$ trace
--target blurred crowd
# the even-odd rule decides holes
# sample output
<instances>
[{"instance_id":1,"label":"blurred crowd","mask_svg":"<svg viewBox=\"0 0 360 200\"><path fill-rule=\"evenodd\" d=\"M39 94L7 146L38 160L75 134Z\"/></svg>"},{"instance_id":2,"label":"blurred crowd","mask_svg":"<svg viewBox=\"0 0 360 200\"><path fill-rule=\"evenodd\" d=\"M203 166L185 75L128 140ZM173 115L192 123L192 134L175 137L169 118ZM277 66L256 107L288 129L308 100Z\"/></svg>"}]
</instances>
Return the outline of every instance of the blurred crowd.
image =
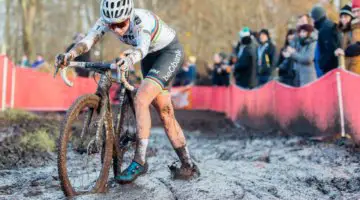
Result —
<instances>
[{"instance_id":1,"label":"blurred crowd","mask_svg":"<svg viewBox=\"0 0 360 200\"><path fill-rule=\"evenodd\" d=\"M353 0L352 4L345 5L339 12L340 22L333 22L327 16L326 10L320 5L314 6L309 12L309 14L304 14L297 17L296 29L288 29L283 46L278 48L273 41L269 30L263 29L258 32L244 26L238 34L239 40L233 47L232 53L216 53L213 58L213 64L207 66L208 70L208 77L212 82L207 85L222 86L227 86L234 84L242 88L251 89L261 86L272 80L277 80L285 84L296 87L302 86L312 82L334 69L341 67L360 75L360 0Z\"/></svg>"},{"instance_id":2,"label":"blurred crowd","mask_svg":"<svg viewBox=\"0 0 360 200\"><path fill-rule=\"evenodd\" d=\"M272 80L277 80L285 84L296 87L302 86L312 82L334 69L341 67L355 73L360 74L360 0L353 0L351 4L346 5L339 11L339 22L334 22L328 18L326 10L320 5L315 5L309 12L309 14L304 14L297 17L296 29L288 29L283 45L277 47L272 38L271 32L267 29L263 29L259 31L252 30L247 27L243 27L238 33L238 40L232 47L232 52L222 52L214 54L212 63L206 65L206 75L200 76L197 72L197 58L193 56L189 56L175 78L173 85L178 86L204 85L223 86L228 86L233 84L246 89L252 89L263 85ZM42 55L37 55L36 60L30 61L27 56L23 56L20 65L23 67L37 69L47 65ZM87 62L91 61L91 52L89 52L75 59L75 61L80 61ZM86 36L77 32L73 39L73 43L66 49L71 49L76 43ZM90 73L85 69L78 68L74 70L78 76L85 77L89 77ZM130 69L134 82L137 82L142 79L137 76L134 69Z\"/></svg>"},{"instance_id":3,"label":"blurred crowd","mask_svg":"<svg viewBox=\"0 0 360 200\"><path fill-rule=\"evenodd\" d=\"M24 55L22 58L22 59L19 64L20 64L21 67L28 68L33 68L35 69L40 67L45 64L45 61L42 55L40 54L39 53L36 57L36 61L35 59L32 63L29 59L27 55Z\"/></svg>"},{"instance_id":4,"label":"blurred crowd","mask_svg":"<svg viewBox=\"0 0 360 200\"><path fill-rule=\"evenodd\" d=\"M44 57L40 54L36 55L36 60L32 61L31 61L27 55L23 55L22 59L19 63L19 66L24 68L28 68L40 71L47 72L52 72L55 70L54 69L49 63L45 61ZM82 77L89 77L91 73L87 70L82 68L75 68L74 75ZM76 33L73 38L72 44L68 47L67 46L66 51L70 50L74 45L85 37L85 35L81 33ZM75 57L75 61L82 62L91 62L91 51L88 52L76 58Z\"/></svg>"}]
</instances>

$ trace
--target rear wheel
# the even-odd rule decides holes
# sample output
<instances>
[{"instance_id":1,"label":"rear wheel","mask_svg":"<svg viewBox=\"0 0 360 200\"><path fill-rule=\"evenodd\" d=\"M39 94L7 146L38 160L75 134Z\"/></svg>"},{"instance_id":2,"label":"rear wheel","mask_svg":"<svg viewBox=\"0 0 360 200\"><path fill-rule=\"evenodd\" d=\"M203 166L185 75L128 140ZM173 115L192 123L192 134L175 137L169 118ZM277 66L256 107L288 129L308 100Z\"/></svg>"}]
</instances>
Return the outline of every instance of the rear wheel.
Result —
<instances>
[{"instance_id":1,"label":"rear wheel","mask_svg":"<svg viewBox=\"0 0 360 200\"><path fill-rule=\"evenodd\" d=\"M136 144L137 139L136 138L137 131L136 124L136 118L134 104L133 96L128 90L124 97L123 105L119 109L120 114L119 123L119 127L116 127L115 141L114 145L113 160L113 166L114 176L118 176L124 168L130 164L134 156Z\"/></svg>"},{"instance_id":2,"label":"rear wheel","mask_svg":"<svg viewBox=\"0 0 360 200\"><path fill-rule=\"evenodd\" d=\"M80 194L105 192L111 163L113 140L113 129L111 113L106 110L100 110L100 97L96 95L86 95L77 99L68 111L60 130L60 134L58 156L58 169L62 190L66 196L75 196Z\"/></svg>"}]
</instances>

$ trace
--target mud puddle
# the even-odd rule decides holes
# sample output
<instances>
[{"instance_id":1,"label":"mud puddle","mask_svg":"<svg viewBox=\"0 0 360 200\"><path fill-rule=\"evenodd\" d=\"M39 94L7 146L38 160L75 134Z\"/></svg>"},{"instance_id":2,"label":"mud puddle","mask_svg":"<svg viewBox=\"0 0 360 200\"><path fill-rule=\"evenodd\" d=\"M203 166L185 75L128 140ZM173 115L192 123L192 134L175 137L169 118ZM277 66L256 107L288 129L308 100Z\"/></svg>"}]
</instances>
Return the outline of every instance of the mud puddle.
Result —
<instances>
[{"instance_id":1,"label":"mud puddle","mask_svg":"<svg viewBox=\"0 0 360 200\"><path fill-rule=\"evenodd\" d=\"M360 199L360 168L359 164L360 156L356 153L335 144L313 143L300 138L270 138L248 139L230 134L219 136L213 136L209 137L198 132L188 132L187 136L190 150L201 171L201 177L187 182L171 180L168 166L176 159L176 155L173 151L167 138L162 129L153 129L150 146L151 155L148 160L150 166L149 173L141 177L132 184L124 186L116 185L110 176L108 193L102 194L83 196L74 199L136 199L173 200L226 199L308 199ZM43 167L0 170L0 199L64 199L59 184L55 159Z\"/></svg>"}]
</instances>

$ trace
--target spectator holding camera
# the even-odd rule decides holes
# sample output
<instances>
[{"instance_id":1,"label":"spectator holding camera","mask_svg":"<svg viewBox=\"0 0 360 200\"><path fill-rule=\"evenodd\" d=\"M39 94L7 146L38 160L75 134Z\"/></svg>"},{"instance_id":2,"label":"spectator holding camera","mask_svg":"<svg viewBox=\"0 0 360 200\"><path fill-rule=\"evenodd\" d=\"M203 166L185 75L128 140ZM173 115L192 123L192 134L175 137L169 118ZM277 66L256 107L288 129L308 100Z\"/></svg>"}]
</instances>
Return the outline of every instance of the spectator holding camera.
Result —
<instances>
[{"instance_id":1,"label":"spectator holding camera","mask_svg":"<svg viewBox=\"0 0 360 200\"><path fill-rule=\"evenodd\" d=\"M307 84L316 80L317 78L314 62L315 49L316 45L316 40L312 37L312 33L314 30L313 26L308 24L304 24L297 29L298 33L300 45L297 49L291 47L287 47L287 49L281 53L286 58L294 62L294 66L299 72L299 76L300 86L303 86Z\"/></svg>"},{"instance_id":2,"label":"spectator holding camera","mask_svg":"<svg viewBox=\"0 0 360 200\"><path fill-rule=\"evenodd\" d=\"M279 76L280 80L279 81L283 83L291 86L295 86L295 78L296 74L293 63L293 60L285 58L282 53L286 51L287 51L288 47L291 47L291 44L294 42L296 34L296 30L294 29L289 29L286 36L285 40L285 44L283 48L281 49L281 53L279 57L278 63L279 69Z\"/></svg>"}]
</instances>

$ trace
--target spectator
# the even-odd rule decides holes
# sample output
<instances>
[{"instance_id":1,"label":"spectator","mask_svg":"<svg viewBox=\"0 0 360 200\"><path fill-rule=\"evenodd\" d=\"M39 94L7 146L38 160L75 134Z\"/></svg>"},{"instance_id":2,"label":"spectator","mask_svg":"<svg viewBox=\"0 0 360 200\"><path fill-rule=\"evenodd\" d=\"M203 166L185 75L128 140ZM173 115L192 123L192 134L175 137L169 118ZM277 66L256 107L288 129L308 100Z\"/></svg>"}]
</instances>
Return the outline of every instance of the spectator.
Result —
<instances>
[{"instance_id":1,"label":"spectator","mask_svg":"<svg viewBox=\"0 0 360 200\"><path fill-rule=\"evenodd\" d=\"M213 77L213 85L220 86L229 86L230 84L230 75L231 69L230 71L228 67L225 63L225 61L226 55L223 53L218 53L214 55L214 59L213 74L212 79Z\"/></svg>"},{"instance_id":2,"label":"spectator","mask_svg":"<svg viewBox=\"0 0 360 200\"><path fill-rule=\"evenodd\" d=\"M344 56L345 54L344 50L350 45L351 45L352 41L351 25L351 23L354 18L354 16L351 10L352 9L350 5L345 5L340 11L340 21L338 25L338 28L341 35L341 47L339 48L335 51L335 55L339 57L340 56ZM348 67L349 67L349 60L348 58L345 62L345 66Z\"/></svg>"},{"instance_id":3,"label":"spectator","mask_svg":"<svg viewBox=\"0 0 360 200\"><path fill-rule=\"evenodd\" d=\"M291 86L295 86L295 79L296 73L294 69L293 61L284 57L282 53L288 49L294 41L295 40L296 30L294 29L290 29L287 33L284 46L281 50L281 53L278 61L279 71L280 82Z\"/></svg>"},{"instance_id":4,"label":"spectator","mask_svg":"<svg viewBox=\"0 0 360 200\"><path fill-rule=\"evenodd\" d=\"M302 14L304 15L299 15L297 21L296 25L296 29L305 24L309 24L313 26L313 21L309 14ZM291 47L295 48L295 49L299 48L300 44L300 40L297 34L297 32L294 39L291 43ZM294 70L295 74L293 86L300 86L299 77L299 72L295 67ZM315 62L315 65L317 73L319 77L323 74L321 70L320 71L319 62ZM318 37L318 35L316 31L315 30L312 34L313 39L317 39ZM317 58L315 55L315 60L318 59L319 55ZM316 56L316 53L315 54Z\"/></svg>"},{"instance_id":5,"label":"spectator","mask_svg":"<svg viewBox=\"0 0 360 200\"><path fill-rule=\"evenodd\" d=\"M352 22L351 29L351 35L352 35L351 39L352 45L349 46L346 50L345 54L348 59L347 60L349 61L348 66L349 64L348 69L353 72L359 74L360 74L360 0L353 0L352 5L352 11L354 15L355 18Z\"/></svg>"},{"instance_id":6,"label":"spectator","mask_svg":"<svg viewBox=\"0 0 360 200\"><path fill-rule=\"evenodd\" d=\"M189 61L183 65L183 66L179 71L176 77L175 81L174 86L185 86L194 85L196 81L196 57L192 56L190 56L189 59Z\"/></svg>"},{"instance_id":7,"label":"spectator","mask_svg":"<svg viewBox=\"0 0 360 200\"><path fill-rule=\"evenodd\" d=\"M272 43L270 35L268 30L264 29L260 31L259 36L260 45L257 49L257 74L259 85L261 85L266 84L269 80L271 75L274 68L276 55L276 48L274 44Z\"/></svg>"},{"instance_id":8,"label":"spectator","mask_svg":"<svg viewBox=\"0 0 360 200\"><path fill-rule=\"evenodd\" d=\"M249 28L246 27L239 33L241 42L238 49L237 54L237 60L234 67L234 76L236 83L237 86L250 89L256 87L256 50L253 46L252 42L251 33Z\"/></svg>"},{"instance_id":9,"label":"spectator","mask_svg":"<svg viewBox=\"0 0 360 200\"><path fill-rule=\"evenodd\" d=\"M296 26L298 28L303 25L306 24L312 24L311 17L307 14L302 14L304 15L300 15L298 18Z\"/></svg>"},{"instance_id":10,"label":"spectator","mask_svg":"<svg viewBox=\"0 0 360 200\"><path fill-rule=\"evenodd\" d=\"M38 54L37 57L37 58L33 64L30 66L33 68L38 68L42 66L45 62L45 61L42 55Z\"/></svg>"},{"instance_id":11,"label":"spectator","mask_svg":"<svg viewBox=\"0 0 360 200\"><path fill-rule=\"evenodd\" d=\"M186 77L189 83L190 84L194 84L196 83L197 73L197 69L196 65L197 59L195 56L190 56L189 59L189 64L188 62L189 68L189 69L187 73L187 76Z\"/></svg>"},{"instance_id":12,"label":"spectator","mask_svg":"<svg viewBox=\"0 0 360 200\"><path fill-rule=\"evenodd\" d=\"M324 74L338 67L338 62L337 58L334 53L336 49L340 47L340 41L339 34L336 27L336 24L327 18L325 9L320 6L314 6L311 12L311 16L315 22L315 27L318 31L318 49L319 57L318 59L320 68Z\"/></svg>"},{"instance_id":13,"label":"spectator","mask_svg":"<svg viewBox=\"0 0 360 200\"><path fill-rule=\"evenodd\" d=\"M22 67L27 68L31 67L31 64L29 60L27 55L24 55L22 58L20 65Z\"/></svg>"},{"instance_id":14,"label":"spectator","mask_svg":"<svg viewBox=\"0 0 360 200\"><path fill-rule=\"evenodd\" d=\"M237 56L235 54L231 54L228 62L229 66L234 66L236 64L237 60Z\"/></svg>"},{"instance_id":15,"label":"spectator","mask_svg":"<svg viewBox=\"0 0 360 200\"><path fill-rule=\"evenodd\" d=\"M89 51L86 53L81 55L74 59L74 61L81 62L91 62L91 51ZM76 33L74 37L73 38L73 43L66 49L66 53L67 52L74 47L74 45L81 41L85 36L85 35L80 33ZM90 73L90 71L86 69L82 68L75 68L75 72L76 72L78 76L83 77L89 77Z\"/></svg>"},{"instance_id":16,"label":"spectator","mask_svg":"<svg viewBox=\"0 0 360 200\"><path fill-rule=\"evenodd\" d=\"M314 30L313 26L308 24L304 24L298 28L298 33L300 41L300 46L297 50L291 47L288 47L287 50L282 53L284 57L293 60L295 67L299 70L299 74L300 86L302 86L316 80L317 76L316 77L316 72L314 64L314 60L316 41L311 35Z\"/></svg>"}]
</instances>

